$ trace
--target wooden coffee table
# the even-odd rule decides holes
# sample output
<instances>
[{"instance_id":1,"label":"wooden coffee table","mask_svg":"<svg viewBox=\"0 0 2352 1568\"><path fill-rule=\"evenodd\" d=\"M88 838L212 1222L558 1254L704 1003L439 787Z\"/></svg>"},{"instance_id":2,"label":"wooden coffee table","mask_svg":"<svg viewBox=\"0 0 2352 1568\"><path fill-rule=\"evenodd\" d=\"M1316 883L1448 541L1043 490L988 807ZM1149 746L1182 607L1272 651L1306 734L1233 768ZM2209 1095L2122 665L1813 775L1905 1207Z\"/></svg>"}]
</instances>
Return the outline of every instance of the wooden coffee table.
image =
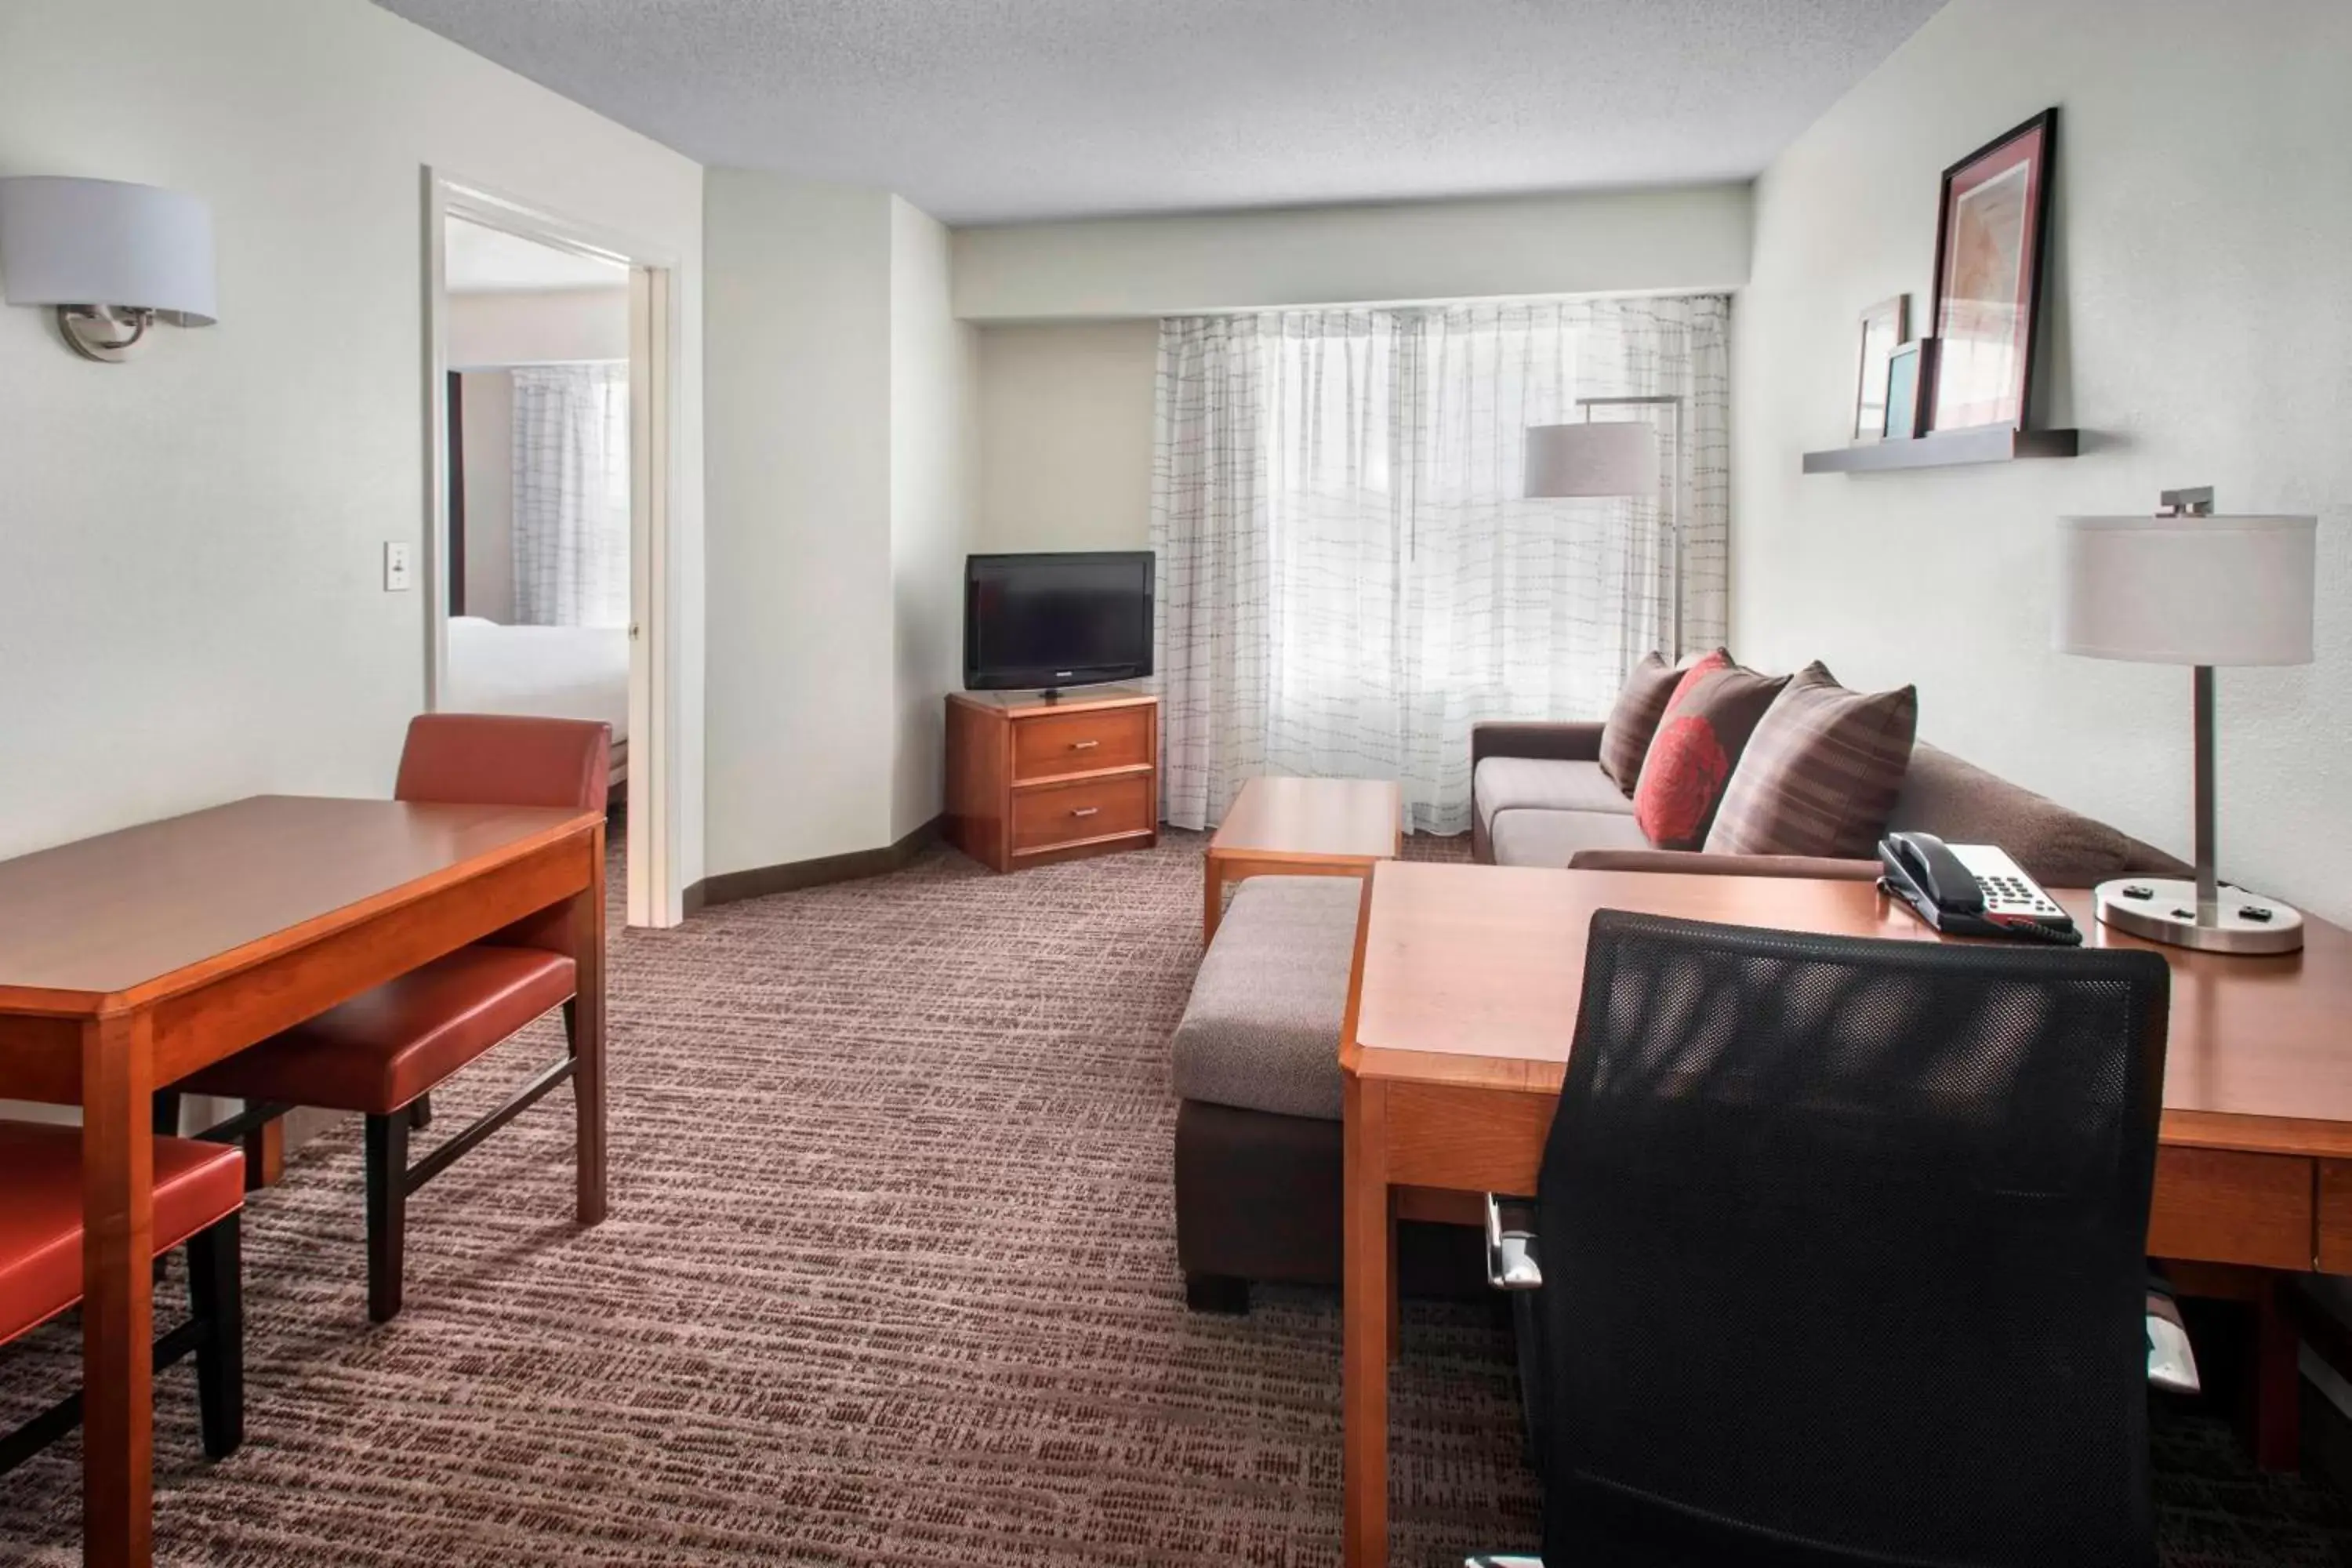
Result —
<instances>
[{"instance_id":1,"label":"wooden coffee table","mask_svg":"<svg viewBox=\"0 0 2352 1568\"><path fill-rule=\"evenodd\" d=\"M1402 793L1394 782L1260 776L1246 783L1210 843L1205 860L1204 942L1213 939L1222 913L1226 885L1258 875L1362 875L1379 861L1397 858L1402 847Z\"/></svg>"}]
</instances>

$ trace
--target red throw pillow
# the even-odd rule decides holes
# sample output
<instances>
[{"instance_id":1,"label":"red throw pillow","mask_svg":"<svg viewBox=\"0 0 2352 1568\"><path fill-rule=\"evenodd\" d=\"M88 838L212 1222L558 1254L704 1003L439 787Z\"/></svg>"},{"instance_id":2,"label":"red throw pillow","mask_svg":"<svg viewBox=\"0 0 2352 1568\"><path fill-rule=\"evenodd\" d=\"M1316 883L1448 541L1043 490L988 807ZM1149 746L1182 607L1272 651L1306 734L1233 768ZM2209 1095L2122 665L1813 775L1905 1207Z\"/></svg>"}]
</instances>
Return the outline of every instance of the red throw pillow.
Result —
<instances>
[{"instance_id":1,"label":"red throw pillow","mask_svg":"<svg viewBox=\"0 0 2352 1568\"><path fill-rule=\"evenodd\" d=\"M1717 654L1700 661L1684 677L1668 706L1642 766L1633 797L1635 820L1648 840L1661 849L1698 849L1703 846L1740 755L1759 721L1788 683L1789 677L1769 678L1732 663L1727 655Z\"/></svg>"}]
</instances>

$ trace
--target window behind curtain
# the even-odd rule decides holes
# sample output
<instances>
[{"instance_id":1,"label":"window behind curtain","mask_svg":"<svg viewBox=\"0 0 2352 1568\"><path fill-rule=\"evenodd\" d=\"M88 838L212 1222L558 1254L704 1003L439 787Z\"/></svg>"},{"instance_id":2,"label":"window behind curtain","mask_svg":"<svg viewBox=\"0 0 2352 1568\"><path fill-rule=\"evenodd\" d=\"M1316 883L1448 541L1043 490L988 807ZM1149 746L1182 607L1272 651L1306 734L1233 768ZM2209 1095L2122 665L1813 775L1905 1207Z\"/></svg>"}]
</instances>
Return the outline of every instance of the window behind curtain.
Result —
<instances>
[{"instance_id":1,"label":"window behind curtain","mask_svg":"<svg viewBox=\"0 0 2352 1568\"><path fill-rule=\"evenodd\" d=\"M514 371L512 546L516 617L518 624L616 627L626 626L629 614L630 434L627 366L624 363L520 367Z\"/></svg>"},{"instance_id":2,"label":"window behind curtain","mask_svg":"<svg viewBox=\"0 0 2352 1568\"><path fill-rule=\"evenodd\" d=\"M1415 830L1459 833L1469 825L1468 728L1480 718L1596 718L1641 653L1670 643L1671 557L1664 492L1679 481L1685 543L1685 644L1722 637L1727 491L1727 300L1708 299L1519 302L1414 310L1329 310L1170 321L1162 324L1153 531L1161 555L1160 626L1168 820L1186 827L1213 824L1248 775L1269 773L1401 779ZM1661 439L1662 500L1526 500L1519 496L1525 428L1579 418L1578 396L1663 394L1685 398L1682 452Z\"/></svg>"}]
</instances>

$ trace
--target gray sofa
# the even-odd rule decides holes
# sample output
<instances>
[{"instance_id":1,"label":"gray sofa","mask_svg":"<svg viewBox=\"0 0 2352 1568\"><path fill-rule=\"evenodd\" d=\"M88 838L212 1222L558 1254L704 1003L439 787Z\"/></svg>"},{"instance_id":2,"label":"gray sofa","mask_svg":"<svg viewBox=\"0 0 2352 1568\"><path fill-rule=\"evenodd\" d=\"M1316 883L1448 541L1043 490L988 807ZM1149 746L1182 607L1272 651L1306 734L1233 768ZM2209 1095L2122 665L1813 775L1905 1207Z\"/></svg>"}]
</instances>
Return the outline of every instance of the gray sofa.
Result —
<instances>
[{"instance_id":1,"label":"gray sofa","mask_svg":"<svg viewBox=\"0 0 2352 1568\"><path fill-rule=\"evenodd\" d=\"M1634 822L1633 801L1599 768L1600 723L1496 723L1473 730L1474 855L1481 863L1622 869L1695 870L1790 876L1875 878L1876 862L1767 857L1727 857L1654 849ZM1916 746L1889 827L1927 831L1951 842L1998 842L2035 879L2049 887L2077 888L2127 875L2185 876L2189 868L2170 855L1925 743Z\"/></svg>"}]
</instances>

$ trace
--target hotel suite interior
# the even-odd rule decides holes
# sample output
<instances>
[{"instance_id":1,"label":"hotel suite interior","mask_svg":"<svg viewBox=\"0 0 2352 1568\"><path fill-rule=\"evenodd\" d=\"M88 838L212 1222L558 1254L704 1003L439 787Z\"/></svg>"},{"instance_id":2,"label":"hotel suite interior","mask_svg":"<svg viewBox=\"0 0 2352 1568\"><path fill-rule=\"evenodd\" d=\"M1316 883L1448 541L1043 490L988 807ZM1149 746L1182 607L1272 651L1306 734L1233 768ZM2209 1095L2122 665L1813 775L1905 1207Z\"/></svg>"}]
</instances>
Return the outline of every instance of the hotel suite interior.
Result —
<instances>
[{"instance_id":1,"label":"hotel suite interior","mask_svg":"<svg viewBox=\"0 0 2352 1568\"><path fill-rule=\"evenodd\" d=\"M1584 1563L2352 1564L2352 6L2322 0L0 0L0 1564L1322 1564Z\"/></svg>"}]
</instances>

